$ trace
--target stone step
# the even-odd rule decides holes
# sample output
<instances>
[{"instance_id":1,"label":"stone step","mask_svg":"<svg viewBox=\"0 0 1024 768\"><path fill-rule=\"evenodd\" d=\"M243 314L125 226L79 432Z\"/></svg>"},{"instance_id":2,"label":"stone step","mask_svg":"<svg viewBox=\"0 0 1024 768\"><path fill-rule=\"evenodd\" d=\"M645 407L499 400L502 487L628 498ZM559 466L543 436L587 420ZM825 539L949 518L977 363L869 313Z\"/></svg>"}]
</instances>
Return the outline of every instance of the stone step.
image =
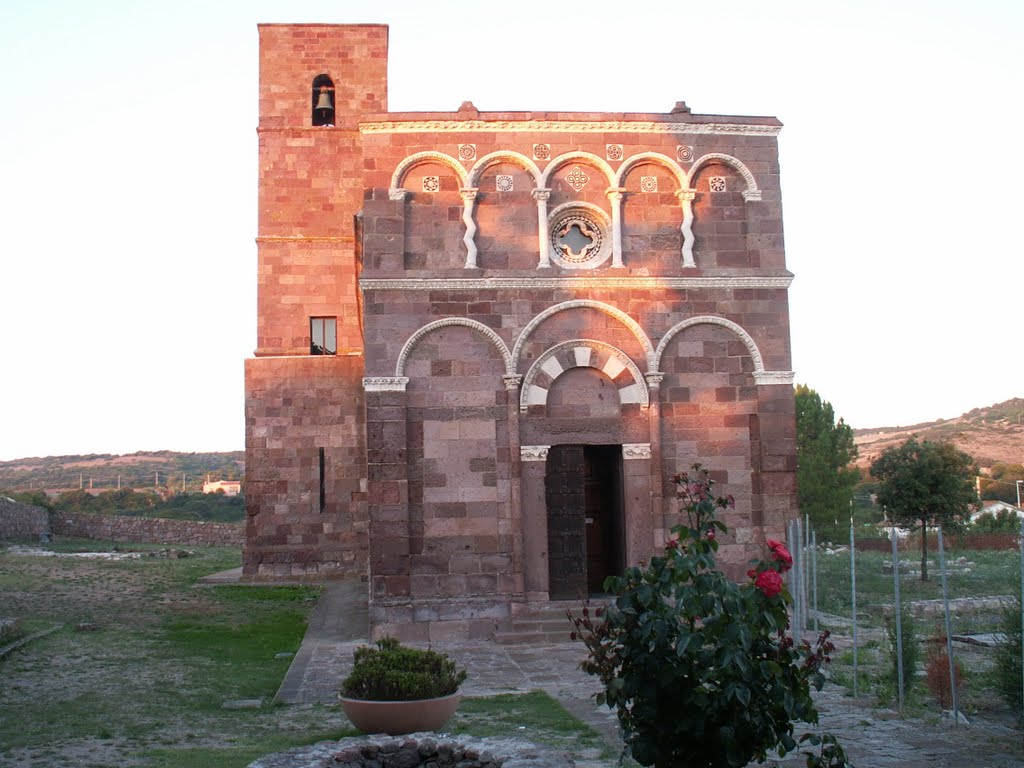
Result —
<instances>
[{"instance_id":1,"label":"stone step","mask_svg":"<svg viewBox=\"0 0 1024 768\"><path fill-rule=\"evenodd\" d=\"M493 637L496 643L509 645L539 643L570 642L570 628L559 631L547 630L531 626L517 626L513 628L496 630Z\"/></svg>"}]
</instances>

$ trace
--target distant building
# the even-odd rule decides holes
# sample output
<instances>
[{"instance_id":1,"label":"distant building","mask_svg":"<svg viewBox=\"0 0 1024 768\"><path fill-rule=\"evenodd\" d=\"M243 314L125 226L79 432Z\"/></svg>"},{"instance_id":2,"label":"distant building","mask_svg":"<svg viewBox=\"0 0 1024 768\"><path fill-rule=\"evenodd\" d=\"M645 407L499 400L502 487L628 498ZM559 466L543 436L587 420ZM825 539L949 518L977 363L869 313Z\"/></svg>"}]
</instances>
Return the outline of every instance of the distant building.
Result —
<instances>
[{"instance_id":1,"label":"distant building","mask_svg":"<svg viewBox=\"0 0 1024 768\"><path fill-rule=\"evenodd\" d=\"M970 515L970 524L976 523L979 518L985 515L989 515L995 518L1001 513L1008 512L1016 515L1018 519L1024 518L1024 510L1009 503L998 500L986 501L982 503L982 507Z\"/></svg>"},{"instance_id":2,"label":"distant building","mask_svg":"<svg viewBox=\"0 0 1024 768\"><path fill-rule=\"evenodd\" d=\"M203 483L202 492L205 494L214 493L221 491L228 496L238 496L241 492L241 481L233 480L208 481Z\"/></svg>"}]
</instances>

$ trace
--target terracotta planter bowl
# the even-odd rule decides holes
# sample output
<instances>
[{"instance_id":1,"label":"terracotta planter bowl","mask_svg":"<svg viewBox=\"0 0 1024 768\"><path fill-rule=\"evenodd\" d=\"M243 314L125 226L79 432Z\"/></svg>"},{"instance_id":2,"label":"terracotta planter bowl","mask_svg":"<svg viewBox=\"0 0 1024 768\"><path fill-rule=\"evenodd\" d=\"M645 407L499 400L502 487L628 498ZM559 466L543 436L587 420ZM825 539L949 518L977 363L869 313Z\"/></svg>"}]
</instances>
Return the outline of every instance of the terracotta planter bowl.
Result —
<instances>
[{"instance_id":1,"label":"terracotta planter bowl","mask_svg":"<svg viewBox=\"0 0 1024 768\"><path fill-rule=\"evenodd\" d=\"M383 733L390 735L398 735L423 731L437 731L445 725L458 708L462 695L459 690L449 695L437 698L408 701L378 701L354 699L340 697L342 707L347 717L357 729L366 734Z\"/></svg>"}]
</instances>

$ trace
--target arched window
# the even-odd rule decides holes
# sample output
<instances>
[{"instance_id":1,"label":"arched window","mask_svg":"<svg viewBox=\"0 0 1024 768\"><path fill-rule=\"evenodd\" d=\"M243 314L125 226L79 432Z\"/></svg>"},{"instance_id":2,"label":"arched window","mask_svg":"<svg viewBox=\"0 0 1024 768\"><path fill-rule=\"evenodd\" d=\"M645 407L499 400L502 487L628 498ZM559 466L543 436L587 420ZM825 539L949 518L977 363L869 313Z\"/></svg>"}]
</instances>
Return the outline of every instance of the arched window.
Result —
<instances>
[{"instance_id":1,"label":"arched window","mask_svg":"<svg viewBox=\"0 0 1024 768\"><path fill-rule=\"evenodd\" d=\"M335 92L333 82L327 74L322 74L313 79L312 86L311 103L312 107L311 116L311 122L313 126L333 126L335 122Z\"/></svg>"}]
</instances>

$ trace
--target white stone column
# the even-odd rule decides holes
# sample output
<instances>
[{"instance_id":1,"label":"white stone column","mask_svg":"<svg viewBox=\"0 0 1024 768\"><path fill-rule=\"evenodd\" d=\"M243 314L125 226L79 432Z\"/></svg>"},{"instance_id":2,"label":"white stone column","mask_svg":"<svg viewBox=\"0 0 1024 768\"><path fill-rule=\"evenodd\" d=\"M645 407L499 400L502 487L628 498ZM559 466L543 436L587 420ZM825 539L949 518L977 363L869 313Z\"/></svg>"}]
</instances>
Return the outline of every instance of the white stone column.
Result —
<instances>
[{"instance_id":1,"label":"white stone column","mask_svg":"<svg viewBox=\"0 0 1024 768\"><path fill-rule=\"evenodd\" d=\"M612 268L624 268L622 246L622 203L624 198L625 188L608 188L606 193L611 203L612 223Z\"/></svg>"},{"instance_id":2,"label":"white stone column","mask_svg":"<svg viewBox=\"0 0 1024 768\"><path fill-rule=\"evenodd\" d=\"M477 188L461 188L460 192L464 205L462 217L466 230L463 241L467 249L465 268L477 268L477 248L475 242L475 235L477 231L477 226L473 218Z\"/></svg>"},{"instance_id":3,"label":"white stone column","mask_svg":"<svg viewBox=\"0 0 1024 768\"><path fill-rule=\"evenodd\" d=\"M694 237L692 229L693 219L692 203L696 195L696 189L682 189L675 193L680 202L683 214L683 222L681 226L681 231L683 238L683 245L681 250L683 262L682 267L696 268L693 252Z\"/></svg>"},{"instance_id":4,"label":"white stone column","mask_svg":"<svg viewBox=\"0 0 1024 768\"><path fill-rule=\"evenodd\" d=\"M550 268L550 240L548 224L548 216L547 203L549 199L551 190L543 188L537 188L531 192L537 203L539 256L538 268Z\"/></svg>"}]
</instances>

